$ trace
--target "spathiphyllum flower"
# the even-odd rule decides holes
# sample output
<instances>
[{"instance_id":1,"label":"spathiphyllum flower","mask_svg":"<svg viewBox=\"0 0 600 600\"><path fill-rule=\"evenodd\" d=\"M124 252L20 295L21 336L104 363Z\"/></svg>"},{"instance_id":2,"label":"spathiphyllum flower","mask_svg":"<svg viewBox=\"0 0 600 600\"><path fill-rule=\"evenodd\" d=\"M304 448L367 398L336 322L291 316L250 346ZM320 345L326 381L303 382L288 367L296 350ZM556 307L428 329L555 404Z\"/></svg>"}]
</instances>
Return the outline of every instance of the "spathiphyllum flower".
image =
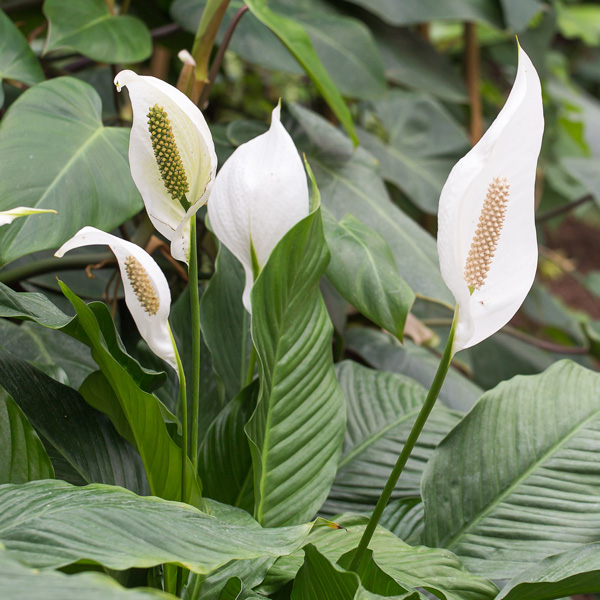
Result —
<instances>
[{"instance_id":1,"label":"spathiphyllum flower","mask_svg":"<svg viewBox=\"0 0 600 600\"><path fill-rule=\"evenodd\" d=\"M280 122L280 105L273 110L270 129L265 133L238 147L226 162L217 176L207 207L211 226L218 238L243 264L246 276L246 283L243 295L244 307L251 312L250 293L255 276L266 263L273 249L285 233L309 213L309 201L307 181L302 162L291 137Z\"/></svg>"},{"instance_id":2,"label":"spathiphyllum flower","mask_svg":"<svg viewBox=\"0 0 600 600\"><path fill-rule=\"evenodd\" d=\"M178 260L189 262L189 251L190 219L207 200L215 176L217 161L212 137L202 113L184 94L172 86L154 77L139 76L128 69L116 75L115 81L118 91L127 86L132 103L133 119L129 150L130 167L133 179L144 201L147 212L155 228L171 242L171 253Z\"/></svg>"},{"instance_id":3,"label":"spathiphyllum flower","mask_svg":"<svg viewBox=\"0 0 600 600\"><path fill-rule=\"evenodd\" d=\"M439 206L438 250L442 275L458 304L458 317L453 352L475 345L495 333L511 319L521 305L533 283L537 264L537 246L534 216L534 192L536 168L544 127L541 87L537 73L527 54L519 47L519 61L516 79L508 99L501 112L477 145L454 166L442 191Z\"/></svg>"},{"instance_id":4,"label":"spathiphyllum flower","mask_svg":"<svg viewBox=\"0 0 600 600\"><path fill-rule=\"evenodd\" d=\"M116 257L122 277L126 303L142 337L155 354L176 368L176 362L174 344L168 321L171 299L170 291L165 276L155 261L146 251L135 244L89 226L83 228L72 238L60 247L54 255L60 258L67 252L75 248L92 245L108 245Z\"/></svg>"},{"instance_id":5,"label":"spathiphyllum flower","mask_svg":"<svg viewBox=\"0 0 600 600\"><path fill-rule=\"evenodd\" d=\"M37 214L47 213L51 213L56 214L56 210L46 209L40 209L25 207L17 207L12 209L4 211L0 211L0 226L6 225L12 223L16 218Z\"/></svg>"}]
</instances>

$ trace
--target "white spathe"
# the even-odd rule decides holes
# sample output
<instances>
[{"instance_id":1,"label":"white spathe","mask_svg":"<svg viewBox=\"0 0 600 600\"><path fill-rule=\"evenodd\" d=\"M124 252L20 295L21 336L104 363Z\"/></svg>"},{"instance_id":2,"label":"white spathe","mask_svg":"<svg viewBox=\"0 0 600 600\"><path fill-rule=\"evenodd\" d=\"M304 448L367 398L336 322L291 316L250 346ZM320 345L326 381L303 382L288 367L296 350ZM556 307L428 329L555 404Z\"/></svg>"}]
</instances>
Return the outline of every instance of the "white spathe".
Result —
<instances>
[{"instance_id":1,"label":"white spathe","mask_svg":"<svg viewBox=\"0 0 600 600\"><path fill-rule=\"evenodd\" d=\"M39 209L27 207L17 207L4 211L0 211L0 226L6 225L12 223L16 218L37 214L50 213L57 214L57 211L49 209Z\"/></svg>"},{"instance_id":2,"label":"white spathe","mask_svg":"<svg viewBox=\"0 0 600 600\"><path fill-rule=\"evenodd\" d=\"M142 337L154 353L176 369L176 363L174 343L168 321L170 311L171 297L167 281L162 271L152 257L143 249L135 244L93 227L87 226L78 231L73 237L58 249L55 255L60 258L67 252L75 248L92 245L108 245L116 257L122 277L125 295L125 301ZM158 301L155 314L147 312L139 298L127 272L126 262L129 257L133 257L139 264L147 276L147 281L151 286L154 298Z\"/></svg>"},{"instance_id":3,"label":"white spathe","mask_svg":"<svg viewBox=\"0 0 600 600\"><path fill-rule=\"evenodd\" d=\"M445 184L440 197L438 219L438 251L442 276L457 301L459 311L453 352L470 347L489 337L507 323L519 309L534 281L538 255L534 214L536 166L541 145L544 126L541 86L537 72L527 54L519 47L518 71L513 87L505 105L494 122L473 149L454 166ZM495 177L505 177L511 187L505 219L492 263L483 286L471 294L464 277L465 264L489 185Z\"/></svg>"},{"instance_id":4,"label":"white spathe","mask_svg":"<svg viewBox=\"0 0 600 600\"><path fill-rule=\"evenodd\" d=\"M260 269L265 265L274 247L293 226L309 214L309 200L307 180L303 164L292 139L280 122L280 104L273 111L270 129L265 133L238 147L226 162L217 176L207 207L211 226L219 240L238 258L244 267L246 278L243 300L245 308L251 313L250 293L254 280L252 261L252 247Z\"/></svg>"},{"instance_id":5,"label":"white spathe","mask_svg":"<svg viewBox=\"0 0 600 600\"><path fill-rule=\"evenodd\" d=\"M114 82L118 90L127 87L131 99L133 114L133 124L130 137L129 154L130 167L133 179L142 197L148 214L155 228L171 242L171 254L178 260L189 262L190 240L190 219L207 200L215 177L217 160L211 133L201 112L187 96L166 82L150 76L140 76L129 70L125 70L116 75ZM192 206L186 211L178 200L173 198L165 187L154 153L148 123L148 111L158 103L167 113L189 185L187 200Z\"/></svg>"}]
</instances>

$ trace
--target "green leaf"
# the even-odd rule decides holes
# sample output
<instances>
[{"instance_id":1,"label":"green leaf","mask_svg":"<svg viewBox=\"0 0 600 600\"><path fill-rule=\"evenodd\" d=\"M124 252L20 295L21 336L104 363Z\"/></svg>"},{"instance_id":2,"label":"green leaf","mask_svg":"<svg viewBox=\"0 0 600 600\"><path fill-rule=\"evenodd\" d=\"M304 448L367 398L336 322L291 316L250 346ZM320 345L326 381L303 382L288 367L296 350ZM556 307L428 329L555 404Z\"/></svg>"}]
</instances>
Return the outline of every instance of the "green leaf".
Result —
<instances>
[{"instance_id":1,"label":"green leaf","mask_svg":"<svg viewBox=\"0 0 600 600\"><path fill-rule=\"evenodd\" d=\"M38 436L19 407L8 394L0 388L0 483L22 483L35 480L54 478L54 472L51 462Z\"/></svg>"},{"instance_id":2,"label":"green leaf","mask_svg":"<svg viewBox=\"0 0 600 600\"><path fill-rule=\"evenodd\" d=\"M255 17L270 29L285 45L309 76L355 144L359 144L350 112L343 99L315 52L310 39L304 27L296 21L273 12L267 5L267 0L246 0L246 4Z\"/></svg>"},{"instance_id":3,"label":"green leaf","mask_svg":"<svg viewBox=\"0 0 600 600\"><path fill-rule=\"evenodd\" d=\"M219 251L215 264L215 271L202 297L200 308L203 338L210 351L214 370L224 384L228 400L234 397L242 388L246 378L249 338L248 315L242 303L242 297L245 281L243 266L224 245L220 244Z\"/></svg>"},{"instance_id":4,"label":"green leaf","mask_svg":"<svg viewBox=\"0 0 600 600\"><path fill-rule=\"evenodd\" d=\"M501 0L501 3L504 15L504 20L512 31L518 33L524 30L535 15L544 8L539 0Z\"/></svg>"},{"instance_id":5,"label":"green leaf","mask_svg":"<svg viewBox=\"0 0 600 600\"><path fill-rule=\"evenodd\" d=\"M129 372L108 350L104 332L111 329L102 328L94 311L62 284L63 292L72 304L77 314L79 324L88 337L93 357L110 384L121 405L121 409L131 429L135 442L135 446L142 459L152 494L171 500L180 500L182 493L182 462L181 449L170 436L163 418L163 411L159 400L139 386ZM185 500L197 506L201 504L201 490L189 459L186 463L190 485L189 495ZM105 305L98 303L98 308L104 307L105 314L108 310Z\"/></svg>"},{"instance_id":6,"label":"green leaf","mask_svg":"<svg viewBox=\"0 0 600 600\"><path fill-rule=\"evenodd\" d=\"M31 86L44 80L44 75L41 67L37 59L24 36L4 12L0 9L0 108L4 101L2 86L2 79L13 79Z\"/></svg>"},{"instance_id":7,"label":"green leaf","mask_svg":"<svg viewBox=\"0 0 600 600\"><path fill-rule=\"evenodd\" d=\"M223 408L207 432L199 451L199 474L203 483L203 491L205 495L218 501L241 507L245 489L252 480L252 459L244 427L255 410L258 394L258 381L243 389L243 390ZM227 477L222 476L227 472Z\"/></svg>"},{"instance_id":8,"label":"green leaf","mask_svg":"<svg viewBox=\"0 0 600 600\"><path fill-rule=\"evenodd\" d=\"M52 329L60 329L67 326L73 319L61 311L44 295L40 293L32 293L26 292L20 293L16 292L4 284L0 283L0 317L32 320Z\"/></svg>"},{"instance_id":9,"label":"green leaf","mask_svg":"<svg viewBox=\"0 0 600 600\"><path fill-rule=\"evenodd\" d=\"M123 486L141 494L149 493L148 485L140 458L133 448L120 437L106 416L91 408L75 390L55 381L27 363L4 352L0 352L0 381L35 429L62 458L87 482L100 482Z\"/></svg>"},{"instance_id":10,"label":"green leaf","mask_svg":"<svg viewBox=\"0 0 600 600\"><path fill-rule=\"evenodd\" d=\"M148 58L152 51L152 41L148 29L140 19L128 15L116 16L110 13L107 3L103 0L78 0L75 4L68 0L45 0L44 12L49 22L49 33L45 52L61 49L72 49L98 62L119 63L133 63L140 62Z\"/></svg>"},{"instance_id":11,"label":"green leaf","mask_svg":"<svg viewBox=\"0 0 600 600\"><path fill-rule=\"evenodd\" d=\"M146 568L165 563L181 565L195 573L209 573L232 560L287 555L301 545L312 527L311 523L292 527L268 529L236 523L230 519L230 510L215 503L208 505L214 514L206 514L191 506L154 497L141 497L120 488L97 484L81 487L74 487L64 482L48 480L16 486L9 484L0 487L0 540L11 554L35 568L57 568L82 560L95 562L112 569L121 570L134 567Z\"/></svg>"},{"instance_id":12,"label":"green leaf","mask_svg":"<svg viewBox=\"0 0 600 600\"><path fill-rule=\"evenodd\" d=\"M144 206L131 178L128 161L128 131L122 128L106 127L102 124L100 98L92 87L77 79L65 77L44 82L25 92L11 106L0 124L0 163L5 174L0 180L0 211L21 206L58 210L58 215L37 215L18 220L0 230L0 265L35 251L58 247L86 224L110 231L138 212Z\"/></svg>"},{"instance_id":13,"label":"green leaf","mask_svg":"<svg viewBox=\"0 0 600 600\"><path fill-rule=\"evenodd\" d=\"M589 544L564 553L549 557L518 575L506 585L498 596L496 600L551 600L559 598L598 592L599 588L598 582L600 577L600 544Z\"/></svg>"},{"instance_id":14,"label":"green leaf","mask_svg":"<svg viewBox=\"0 0 600 600\"><path fill-rule=\"evenodd\" d=\"M369 545L378 566L386 573L391 576L403 587L425 589L446 600L490 600L496 597L497 589L492 582L467 572L455 555L443 549L408 546L393 534L378 526ZM317 550L332 562L338 561L342 555L356 548L366 525L367 517L349 514L335 520L348 529L333 531L323 528L314 530L306 540L315 546ZM290 555L277 559L263 585L258 588L259 592L269 593L293 579L303 563L302 553L297 551Z\"/></svg>"},{"instance_id":15,"label":"green leaf","mask_svg":"<svg viewBox=\"0 0 600 600\"><path fill-rule=\"evenodd\" d=\"M376 232L351 215L347 215L338 223L328 211L325 211L324 225L327 242L331 250L331 259L326 272L329 280L345 299L376 324L388 330L402 340L406 318L414 299L414 293L398 272L393 254L384 239Z\"/></svg>"},{"instance_id":16,"label":"green leaf","mask_svg":"<svg viewBox=\"0 0 600 600\"><path fill-rule=\"evenodd\" d=\"M420 497L408 497L390 501L386 507L379 523L408 544L413 545L419 545L422 541L422 535L424 524L424 509L422 501Z\"/></svg>"},{"instance_id":17,"label":"green leaf","mask_svg":"<svg viewBox=\"0 0 600 600\"><path fill-rule=\"evenodd\" d=\"M453 166L470 147L464 131L460 125L440 103L424 94L394 90L383 99L374 103L375 110L380 119L387 138L385 141L363 130L359 130L360 143L378 159L383 178L397 186L423 211L432 214L437 213L438 201L444 183Z\"/></svg>"},{"instance_id":18,"label":"green leaf","mask_svg":"<svg viewBox=\"0 0 600 600\"><path fill-rule=\"evenodd\" d=\"M334 477L344 433L346 415L343 395L335 376L331 351L331 339L333 328L318 287L320 278L327 265L329 254L324 238L320 210L316 210L291 229L277 245L255 283L251 294L252 310L252 336L259 360L260 393L257 408L246 428L251 445L254 473L255 515L260 524L274 526L302 522L313 516L325 500Z\"/></svg>"},{"instance_id":19,"label":"green leaf","mask_svg":"<svg viewBox=\"0 0 600 600\"><path fill-rule=\"evenodd\" d=\"M600 403L597 392L600 385L600 375L567 361L559 361L541 375L514 378L485 393L472 410L442 442L427 466L423 477L422 492L425 508L425 543L449 548L458 554L470 569L494 578L506 579L514 576L527 566L553 554L571 549L597 539L600 520L600 465L597 459L600 448Z\"/></svg>"},{"instance_id":20,"label":"green leaf","mask_svg":"<svg viewBox=\"0 0 600 600\"><path fill-rule=\"evenodd\" d=\"M400 373L416 380L428 390L432 382L440 360L426 349L407 340L403 346L389 334L369 328L361 327L350 327L346 333L346 341L348 348L360 355L371 366L380 370ZM450 369L439 395L439 401L452 409L467 413L484 391L454 369Z\"/></svg>"},{"instance_id":21,"label":"green leaf","mask_svg":"<svg viewBox=\"0 0 600 600\"><path fill-rule=\"evenodd\" d=\"M335 481L323 510L329 515L349 511L369 511L373 509L404 445L418 413L425 399L426 391L419 383L402 375L372 370L350 361L345 361L337 366L337 376L347 401L348 419L342 454ZM428 460L440 441L459 421L459 415L439 404L433 411L394 492L393 498L419 495L421 475Z\"/></svg>"},{"instance_id":22,"label":"green leaf","mask_svg":"<svg viewBox=\"0 0 600 600\"><path fill-rule=\"evenodd\" d=\"M219 597L219 600L236 600L240 597L243 587L242 581L237 577L232 577L227 583L223 589Z\"/></svg>"},{"instance_id":23,"label":"green leaf","mask_svg":"<svg viewBox=\"0 0 600 600\"><path fill-rule=\"evenodd\" d=\"M126 589L120 586L112 577L99 573L81 573L73 575L66 575L62 573L53 571L41 571L28 568L10 556L7 552L0 550L0 589L2 589L3 600L60 600L110 600L176 600L176 597L157 590L146 588Z\"/></svg>"},{"instance_id":24,"label":"green leaf","mask_svg":"<svg viewBox=\"0 0 600 600\"><path fill-rule=\"evenodd\" d=\"M590 46L596 46L600 44L600 7L590 3L576 6L564 5L561 3L556 5L557 17L557 25L560 32L563 36L569 39L579 38L585 43Z\"/></svg>"},{"instance_id":25,"label":"green leaf","mask_svg":"<svg viewBox=\"0 0 600 600\"><path fill-rule=\"evenodd\" d=\"M323 203L339 221L349 213L377 231L385 240L393 252L399 272L416 294L432 298L452 306L455 302L441 278L435 239L393 204L384 183L378 173L375 159L361 147L354 151L347 137L320 116L296 104L290 106L290 111L300 124L309 141L298 140L305 148L321 192Z\"/></svg>"}]
</instances>

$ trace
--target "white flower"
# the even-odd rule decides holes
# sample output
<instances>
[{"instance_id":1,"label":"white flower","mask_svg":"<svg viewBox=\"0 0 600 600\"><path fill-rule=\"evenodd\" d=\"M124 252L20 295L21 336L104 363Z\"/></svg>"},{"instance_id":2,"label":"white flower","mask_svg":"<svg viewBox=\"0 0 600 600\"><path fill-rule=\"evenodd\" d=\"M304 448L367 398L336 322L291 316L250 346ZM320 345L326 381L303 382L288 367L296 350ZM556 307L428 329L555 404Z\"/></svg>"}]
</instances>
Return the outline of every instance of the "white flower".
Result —
<instances>
[{"instance_id":1,"label":"white flower","mask_svg":"<svg viewBox=\"0 0 600 600\"><path fill-rule=\"evenodd\" d=\"M165 276L153 258L143 249L132 243L90 226L83 228L57 250L55 256L60 258L67 252L75 248L92 245L108 245L117 259L123 282L126 303L141 335L155 354L176 368L175 348L168 321L171 299L170 291Z\"/></svg>"},{"instance_id":2,"label":"white flower","mask_svg":"<svg viewBox=\"0 0 600 600\"><path fill-rule=\"evenodd\" d=\"M544 125L541 86L536 70L526 53L519 46L519 61L516 79L509 97L501 112L477 145L454 166L441 193L438 218L438 251L442 275L458 304L458 318L453 352L475 345L495 333L511 319L521 305L533 283L537 264L537 246L534 216L534 192L537 161L541 145Z\"/></svg>"},{"instance_id":3,"label":"white flower","mask_svg":"<svg viewBox=\"0 0 600 600\"><path fill-rule=\"evenodd\" d=\"M190 219L207 200L215 176L217 161L212 137L202 113L187 96L172 86L154 77L140 76L129 70L119 72L114 81L118 90L127 86L131 98L133 113L133 124L130 137L129 156L132 177L144 201L147 212L155 228L171 242L171 253L176 259L189 262Z\"/></svg>"},{"instance_id":4,"label":"white flower","mask_svg":"<svg viewBox=\"0 0 600 600\"><path fill-rule=\"evenodd\" d=\"M25 207L17 207L12 209L4 211L0 211L0 226L6 225L11 223L17 218L31 215L35 214L50 213L57 214L57 211L49 209L40 209Z\"/></svg>"},{"instance_id":5,"label":"white flower","mask_svg":"<svg viewBox=\"0 0 600 600\"><path fill-rule=\"evenodd\" d=\"M302 162L291 137L280 122L280 105L273 110L271 128L265 133L238 147L226 162L217 176L207 208L211 226L218 238L243 264L246 275L246 283L243 295L244 307L251 312L250 293L254 280L254 271L264 266L276 244L293 226L309 214L309 202L307 180ZM257 264L253 270L253 252Z\"/></svg>"}]
</instances>

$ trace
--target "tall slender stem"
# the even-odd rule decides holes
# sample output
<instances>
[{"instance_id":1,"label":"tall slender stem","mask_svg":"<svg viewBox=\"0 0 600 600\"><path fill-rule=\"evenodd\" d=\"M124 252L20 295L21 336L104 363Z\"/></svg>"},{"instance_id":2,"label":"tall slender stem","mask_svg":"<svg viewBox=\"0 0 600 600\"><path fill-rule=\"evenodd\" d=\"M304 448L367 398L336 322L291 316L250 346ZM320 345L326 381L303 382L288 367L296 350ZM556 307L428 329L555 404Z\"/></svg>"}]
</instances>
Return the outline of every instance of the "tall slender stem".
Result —
<instances>
[{"instance_id":1,"label":"tall slender stem","mask_svg":"<svg viewBox=\"0 0 600 600\"><path fill-rule=\"evenodd\" d=\"M198 434L199 412L200 372L201 350L200 309L198 282L197 224L195 215L191 220L189 278L190 301L192 330L192 357L191 432L191 459L196 473L198 462Z\"/></svg>"},{"instance_id":2,"label":"tall slender stem","mask_svg":"<svg viewBox=\"0 0 600 600\"><path fill-rule=\"evenodd\" d=\"M182 473L181 502L187 502L188 498L187 466L188 454L188 420L187 397L186 381L185 374L179 353L171 330L169 326L169 331L174 349L179 381L179 391L182 420L182 461L181 465Z\"/></svg>"},{"instance_id":3,"label":"tall slender stem","mask_svg":"<svg viewBox=\"0 0 600 600\"><path fill-rule=\"evenodd\" d=\"M471 138L471 142L474 146L481 138L483 131L483 118L482 103L480 89L480 54L476 23L469 22L464 24L466 83L471 111L470 134Z\"/></svg>"},{"instance_id":4,"label":"tall slender stem","mask_svg":"<svg viewBox=\"0 0 600 600\"><path fill-rule=\"evenodd\" d=\"M412 452L437 399L450 365L453 353L452 349L458 315L458 306L455 310L454 317L446 346L435 376L423 405L411 430L406 442L390 475L362 536L349 570L356 571L386 506L395 488L401 474Z\"/></svg>"}]
</instances>

